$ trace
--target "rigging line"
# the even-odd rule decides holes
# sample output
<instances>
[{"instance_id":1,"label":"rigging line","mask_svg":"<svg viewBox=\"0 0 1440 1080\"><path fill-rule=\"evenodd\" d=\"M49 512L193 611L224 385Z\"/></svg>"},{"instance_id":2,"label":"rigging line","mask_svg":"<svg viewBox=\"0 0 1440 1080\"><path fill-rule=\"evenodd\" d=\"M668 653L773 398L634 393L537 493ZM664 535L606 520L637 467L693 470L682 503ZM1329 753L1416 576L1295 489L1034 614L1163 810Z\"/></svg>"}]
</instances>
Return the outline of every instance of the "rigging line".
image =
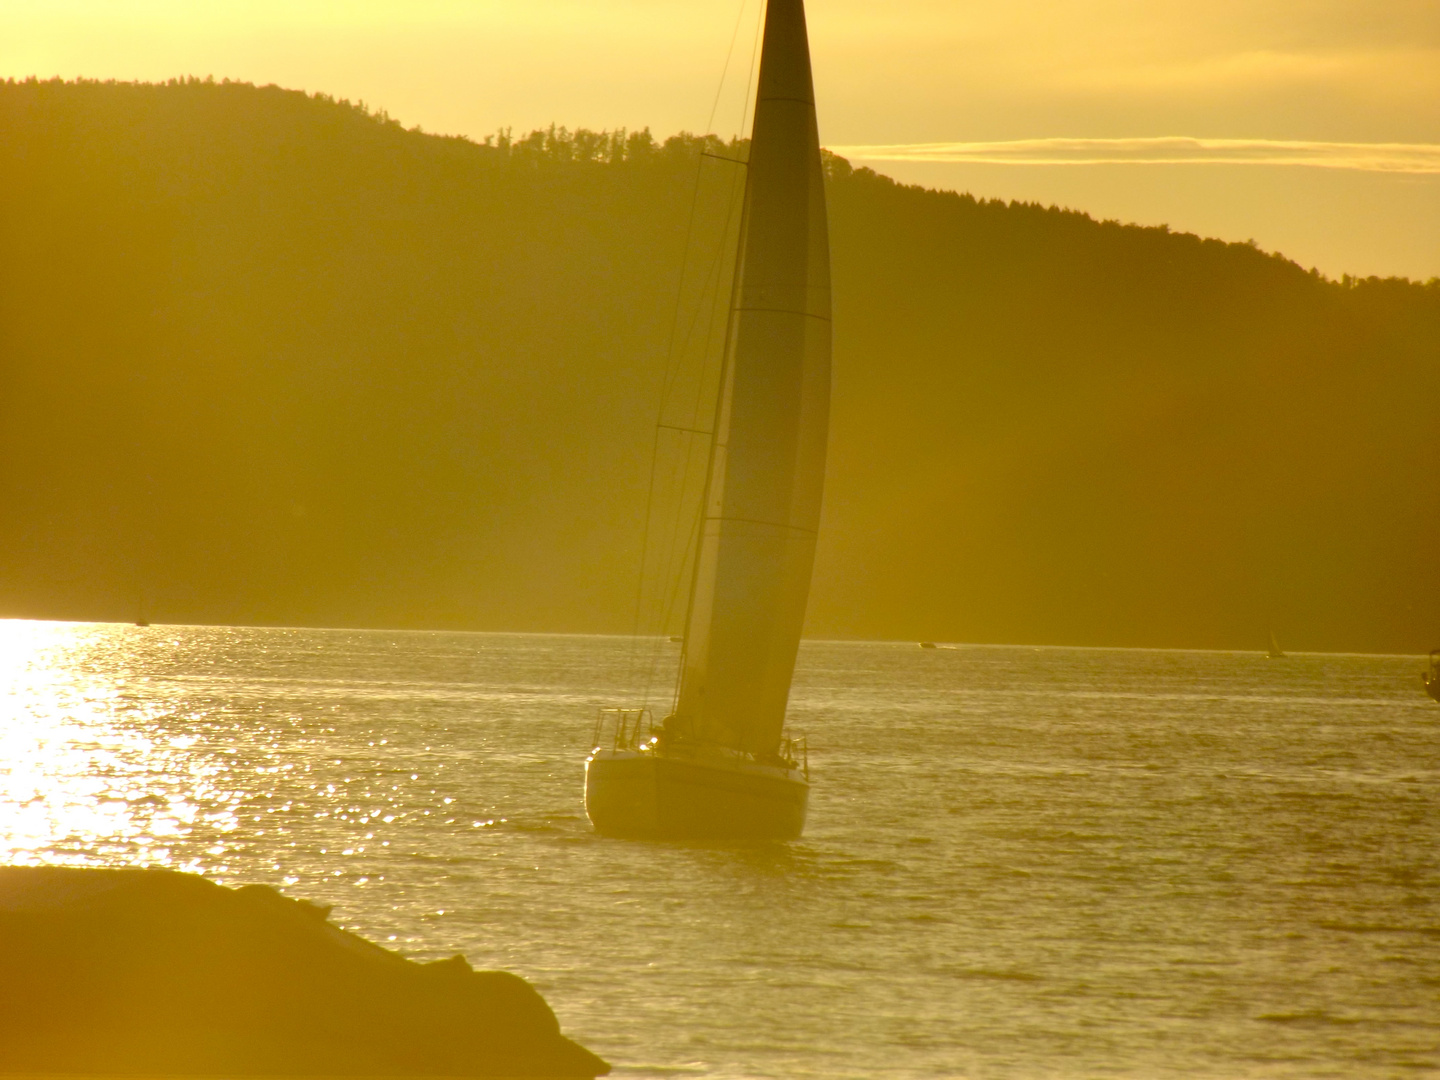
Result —
<instances>
[{"instance_id":1,"label":"rigging line","mask_svg":"<svg viewBox=\"0 0 1440 1080\"><path fill-rule=\"evenodd\" d=\"M706 510L703 492L708 486L708 474L713 447L714 431L676 425L662 425L669 429L709 436L713 443L706 445L706 477L690 528L683 528L684 515L677 510L661 576L662 593L658 600L658 614L663 630L671 625L676 614L680 587L691 576L683 573L693 551L698 551L698 535ZM698 424L701 403L708 381L705 377L719 311L735 304L734 278L728 294L716 286L710 303L697 311L685 338L686 348L694 336L702 310L707 315L702 366L690 407L691 423ZM737 185L743 189L745 173L732 174L720 244L702 290L702 296L713 279L717 279L731 249L729 239L734 228L737 210L743 215L743 201L735 198ZM646 671L644 700L648 703L660 662L663 644L657 637L652 645L651 664ZM679 496L682 501L688 484L696 444L693 440L687 442ZM727 337L722 339L719 360L723 374L725 359L725 343L728 339L728 317L721 323L727 327ZM735 231L735 249L737 270L740 235ZM669 582L668 597L664 589L664 582Z\"/></svg>"},{"instance_id":2,"label":"rigging line","mask_svg":"<svg viewBox=\"0 0 1440 1080\"><path fill-rule=\"evenodd\" d=\"M707 323L704 338L708 356L714 336L718 313L722 307L733 308L736 302L735 281L741 269L740 250L742 239L737 226L732 269L732 288L727 296L718 286L714 291L707 315ZM743 220L744 210L743 198L749 173L732 174L722 235L726 240L721 249L721 257L729 249L728 240L738 204ZM705 383L703 377L696 387L690 408L691 424L699 424L702 398ZM728 341L730 311L726 310L725 318L719 322L725 328L721 343L720 362L722 372L725 361L725 351ZM717 440L719 435L712 418L710 437ZM718 256L714 270L718 278L722 260ZM735 199L737 183L740 187L741 200ZM722 390L717 384L716 394Z\"/></svg>"},{"instance_id":3,"label":"rigging line","mask_svg":"<svg viewBox=\"0 0 1440 1080\"><path fill-rule=\"evenodd\" d=\"M653 521L656 478L658 471L659 433L661 429L691 434L713 436L712 432L690 427L665 423L663 418L675 386L672 378L663 392L652 448L652 456L644 536L642 543L641 577L638 582L629 679L632 686L639 681L639 642L647 568L649 563L650 533ZM674 607L673 600L666 601L663 582L683 577L684 556L677 568L675 561L682 515L677 512L669 543L657 551L658 567L661 594L657 599L659 627L644 672L642 701L648 703L662 649L661 637L665 636ZM717 277L724 262L729 225L734 215L733 179L725 226L722 230L722 241L701 284L701 297ZM679 321L678 300L671 347L674 377L678 378L678 357L688 350L703 308L696 308L677 350L674 340ZM686 446L684 463L679 472L677 499L683 499L693 457L693 440ZM703 393L704 369L709 365L703 361L696 391L697 400L691 409L692 420L698 409L698 396ZM674 476L668 491L676 485ZM698 201L698 176L695 196ZM695 207L692 201L692 222Z\"/></svg>"},{"instance_id":4,"label":"rigging line","mask_svg":"<svg viewBox=\"0 0 1440 1080\"><path fill-rule=\"evenodd\" d=\"M681 567L685 566L685 561L693 557L698 562L700 555L700 546L703 536L704 514L704 505L697 507L694 524L687 532L687 541L684 551ZM686 624L681 650L681 661L673 681L670 712L674 713L678 707L681 682L683 677L685 657L688 651L689 628ZM676 609L681 583L684 579L683 575L677 573L673 580L667 607L668 613L673 613Z\"/></svg>"},{"instance_id":5,"label":"rigging line","mask_svg":"<svg viewBox=\"0 0 1440 1080\"><path fill-rule=\"evenodd\" d=\"M696 505L694 523L689 529L683 528L684 515L677 509L661 577L662 587L658 613L663 629L669 627L677 611L678 592L689 575L683 573L691 556L692 546L698 543L695 531L703 521L706 509L703 493L708 487L708 476L715 435L714 431L675 425L663 425L674 430L706 435L712 441L707 444L704 464L706 471L701 498ZM711 302L703 308L698 308L685 337L686 349L694 336L702 311L707 314L702 365L690 408L691 424L698 424L698 416L708 380L705 376L714 336L717 312L726 304L734 305L734 278L728 295L717 286L720 270L725 264L737 208L743 213L743 206L735 196L736 185L743 184L743 174L732 174L720 244L705 283L706 290L716 278ZM648 703L660 662L662 643L657 637L652 647L652 662L646 673L645 699ZM686 445L679 497L683 501L697 444L691 439ZM720 370L724 371L724 340L721 341ZM735 235L737 270L740 235ZM670 583L666 597L663 582Z\"/></svg>"},{"instance_id":6,"label":"rigging line","mask_svg":"<svg viewBox=\"0 0 1440 1080\"><path fill-rule=\"evenodd\" d=\"M676 594L685 576L683 572L689 555L689 530L684 528L684 513L677 506L668 543L664 547L659 579L661 593L657 601L662 632L670 626L675 613ZM710 316L704 338L706 344L690 410L692 425L697 424L700 405L707 383L705 376L713 333L715 309L720 306L722 292L717 286L712 302L703 309L698 309L685 337L686 349L693 337L702 310L708 309ZM728 201L725 223L721 231L722 243L705 283L707 288L719 275L736 210L732 180L732 193ZM679 465L677 500L683 506L698 445L697 440L689 439L685 443L683 464ZM657 638L652 647L652 663L646 673L645 697L648 702L662 651L662 642ZM663 428L679 432L706 436L713 442L714 432L693 426L662 424ZM704 464L708 470L711 443L706 442ZM696 513L704 516L703 498L696 506ZM681 544L681 536L686 537L685 545Z\"/></svg>"},{"instance_id":7,"label":"rigging line","mask_svg":"<svg viewBox=\"0 0 1440 1080\"><path fill-rule=\"evenodd\" d=\"M680 365L676 344L677 335L681 320L681 313L697 208L703 159L697 157L696 170L684 239L682 246L682 255L666 352L666 365L663 377L657 419L657 425L664 417L666 404Z\"/></svg>"},{"instance_id":8,"label":"rigging line","mask_svg":"<svg viewBox=\"0 0 1440 1080\"><path fill-rule=\"evenodd\" d=\"M649 661L644 670L643 703L649 706L654 683L665 647L674 611L674 591L678 589L688 549L681 550L679 566L675 565L678 535L684 515L677 506L673 531L655 577L660 589L655 605L655 612L659 633L651 635ZM671 482L678 504L685 502L685 491L690 485L697 448L696 440L686 440L683 461L678 461L672 469ZM666 582L670 583L671 597L666 597Z\"/></svg>"},{"instance_id":9,"label":"rigging line","mask_svg":"<svg viewBox=\"0 0 1440 1080\"><path fill-rule=\"evenodd\" d=\"M712 130L714 121L723 92L725 82L745 10L750 0L741 0L722 70L720 79L710 114L703 132L707 134Z\"/></svg>"},{"instance_id":10,"label":"rigging line","mask_svg":"<svg viewBox=\"0 0 1440 1080\"><path fill-rule=\"evenodd\" d=\"M689 554L689 547L680 548L678 542L683 514L677 511L670 546L670 557L667 561L662 582L669 582L669 597L663 591L659 599L660 619L662 631L668 629L675 610L675 600L684 576L682 572ZM651 664L646 672L644 700L648 704L655 680L664 643L660 635L653 639ZM692 439L686 447L684 466L681 472L682 482L690 476L695 452L695 445ZM675 565L674 555L678 548L680 554L679 565ZM703 513L703 505L696 510Z\"/></svg>"},{"instance_id":11,"label":"rigging line","mask_svg":"<svg viewBox=\"0 0 1440 1080\"><path fill-rule=\"evenodd\" d=\"M713 477L715 454L720 435L725 398L726 381L729 377L731 344L735 326L735 309L738 303L749 215L750 174L747 168L739 173L744 179L740 218L738 226L735 268L725 321L725 333L712 427L714 433L711 438L699 511L690 587L686 608L680 662L677 666L674 685L674 707L678 709L690 644L690 626L694 612L695 591L698 584L703 550L703 518L708 508ZM741 131L745 131L745 121L750 111L753 89L758 109L758 79L757 64L765 21L765 4L761 3L758 11L741 118Z\"/></svg>"},{"instance_id":12,"label":"rigging line","mask_svg":"<svg viewBox=\"0 0 1440 1080\"><path fill-rule=\"evenodd\" d=\"M745 121L750 109L752 83L758 106L758 76L757 63L765 20L765 5L762 4L757 20L750 63L750 76L747 82L747 88L741 116L741 130L745 131Z\"/></svg>"},{"instance_id":13,"label":"rigging line","mask_svg":"<svg viewBox=\"0 0 1440 1080\"><path fill-rule=\"evenodd\" d=\"M631 668L628 678L632 686L637 681L640 628L643 616L644 594L650 547L650 535L654 512L656 475L658 470L659 433L661 429L685 430L663 422L681 366L681 358L692 337L698 313L691 320L677 349L685 282L697 211L703 159L698 158L683 250L680 279L677 288L667 352L667 362L657 411L641 549L641 561L631 639ZM649 660L646 666L642 699L647 702L659 656L659 640L652 643ZM671 572L675 542L673 534L669 546L661 556L662 582ZM723 253L723 248L701 281L701 296L708 286ZM666 609L662 591L659 634L665 634ZM681 475L683 497L683 479L689 472L690 451L687 447L685 468Z\"/></svg>"},{"instance_id":14,"label":"rigging line","mask_svg":"<svg viewBox=\"0 0 1440 1080\"><path fill-rule=\"evenodd\" d=\"M762 519L741 517L721 514L705 517L706 522L733 522L744 524L758 525L791 532L796 532L811 535L818 535L816 529L808 528L787 523L770 521Z\"/></svg>"},{"instance_id":15,"label":"rigging line","mask_svg":"<svg viewBox=\"0 0 1440 1080\"><path fill-rule=\"evenodd\" d=\"M677 298L665 378L662 387L662 416L677 365L674 350L674 335L679 322L679 310L684 287L685 269L687 265L698 197L703 160L697 160L697 169L682 259L681 279L677 292ZM723 93L739 32L749 0L741 0L710 112L702 133L702 139L711 132ZM747 79L745 100L741 116L742 128L749 100L749 89L750 79ZM720 158L721 155L707 153L702 150L700 156ZM753 79L754 50L752 45L751 70L750 74ZM764 0L760 0L760 9L763 23Z\"/></svg>"},{"instance_id":16,"label":"rigging line","mask_svg":"<svg viewBox=\"0 0 1440 1080\"><path fill-rule=\"evenodd\" d=\"M721 241L704 279L700 292L702 300L714 279L715 284L714 299L708 307L698 304L687 328L681 346L682 350L688 350L695 337L695 332L701 318L708 311L709 319L704 341L708 344L713 333L714 308L723 292L719 286L722 267L726 264L731 223L734 219L736 178L732 176L726 207L726 216L721 232ZM709 361L702 358L701 367L690 409L691 425L698 424L699 401L704 392L704 377ZM713 436L713 431L705 433Z\"/></svg>"},{"instance_id":17,"label":"rigging line","mask_svg":"<svg viewBox=\"0 0 1440 1080\"><path fill-rule=\"evenodd\" d=\"M678 357L675 351L675 336L678 330L685 275L693 233L704 157L722 157L702 150L697 169L683 252L681 281L677 293L661 407L661 420L678 372ZM765 22L766 0L759 1L740 119L740 131L744 132L746 119L751 111L752 95L758 96L756 65ZM717 91L706 127L707 132L713 125L738 36L749 0L741 0ZM723 241L710 272L717 273L724 258L725 246ZM698 309L685 335L683 345L688 346L699 316ZM726 226L732 218L734 182L732 178L731 204L727 209ZM726 157L728 161L742 165L748 173L748 160ZM708 273L701 286L701 295L710 282ZM741 136L737 136L732 144L737 150Z\"/></svg>"},{"instance_id":18,"label":"rigging line","mask_svg":"<svg viewBox=\"0 0 1440 1080\"><path fill-rule=\"evenodd\" d=\"M680 281L677 287L676 302L667 354L667 365L663 381L660 410L662 415L674 380L678 375L678 359L675 349L675 338L680 319L680 312L692 238L704 157L721 157L701 150L698 161L682 256ZM738 35L749 0L741 0L710 114L704 129L703 140L712 128L724 90L725 83ZM747 79L745 101L742 107L742 128L749 101L751 79ZM754 51L752 46L751 75L753 79ZM763 24L764 0L760 6Z\"/></svg>"},{"instance_id":19,"label":"rigging line","mask_svg":"<svg viewBox=\"0 0 1440 1080\"><path fill-rule=\"evenodd\" d=\"M685 279L693 231L704 157L720 157L702 150L698 160L682 255L681 272L667 353L667 364L662 386L660 412L663 419L664 409L678 365L675 349L675 337L680 319L680 308L683 298ZM723 93L739 31L749 0L741 0L711 109L702 134L702 141L711 130ZM749 84L747 79L746 101L748 108ZM745 114L742 108L742 125Z\"/></svg>"},{"instance_id":20,"label":"rigging line","mask_svg":"<svg viewBox=\"0 0 1440 1080\"><path fill-rule=\"evenodd\" d=\"M725 220L721 232L722 240L710 273L717 278L731 248L729 239L735 227L734 266L730 291L726 293L717 287L707 308L704 357L711 355L717 321L724 327L719 354L719 384L723 384L730 330L730 309L735 306L745 208L743 197L747 173L731 173ZM700 500L696 503L691 528L684 530L685 544L681 548L682 515L677 511L663 580L670 582L669 597L662 600L660 615L666 627L675 617L681 584L695 576L682 573L692 556L698 558L700 532L707 510L705 493L709 488L709 473L712 466L716 435L713 422L706 451L704 480ZM697 424L707 381L703 371L709 366L707 358L702 364L701 376L697 381L690 409L693 424ZM657 640L653 654L655 665L647 673L646 696L647 702L659 661L660 645ZM687 443L684 477L688 480L694 442ZM695 319L686 336L687 345L694 333L701 312L697 310ZM736 199L736 186L741 188L742 199ZM727 310L724 319L717 318L722 308ZM677 564L673 556L677 549L681 555ZM716 385L717 402L723 385ZM677 670L675 685L678 694L679 669ZM740 214L740 223L736 223L737 209ZM707 288L711 277L707 275Z\"/></svg>"},{"instance_id":21,"label":"rigging line","mask_svg":"<svg viewBox=\"0 0 1440 1080\"><path fill-rule=\"evenodd\" d=\"M680 321L680 309L683 301L686 273L693 234L704 157L698 159L682 252L680 272L658 408L657 429L652 444L652 451L641 547L641 553L631 638L632 646L629 679L633 685L638 640L641 624L651 521L654 511L654 494L659 445L659 432L674 379L678 376L679 363L675 347L675 340ZM711 111L706 123L706 132L711 127L721 98L738 34L748 0L741 0Z\"/></svg>"},{"instance_id":22,"label":"rigging line","mask_svg":"<svg viewBox=\"0 0 1440 1080\"><path fill-rule=\"evenodd\" d=\"M644 602L644 593L650 542L650 533L654 510L655 482L658 462L659 440L658 428L662 426L667 404L679 371L680 364L675 341L680 322L680 311L683 300L686 272L693 235L704 157L721 157L702 151L698 160L682 255L680 279L678 284L658 411L656 436L652 442L652 455L642 538L640 568L631 638L631 670L629 678L633 686ZM708 134L713 125L723 93L726 79L749 0L741 0L717 88L705 129ZM751 83L754 77L755 46L752 42L752 54L741 118L742 126L749 106ZM659 657L659 642L652 646L651 662L648 667L644 697L648 699L650 682L653 678L655 665ZM722 248L701 287L702 296L711 274L717 273L724 254L723 241ZM676 537L672 535L670 557L663 559L667 573L671 568ZM667 622L672 604L662 604L660 614L662 623ZM685 345L689 344L698 316L698 311L685 335ZM763 25L764 4L762 0L756 28ZM689 448L687 448L686 465L681 481L689 473ZM733 212L733 205L727 212L727 226ZM660 630L662 636L666 628L663 623ZM677 514L676 528L678 532L679 520Z\"/></svg>"},{"instance_id":23,"label":"rigging line","mask_svg":"<svg viewBox=\"0 0 1440 1080\"><path fill-rule=\"evenodd\" d=\"M678 359L675 353L675 335L678 330L685 274L684 268L688 263L689 250L693 235L695 215L698 201L701 171L703 167L703 157L697 157L697 169L683 251L681 277L677 291L666 372L659 408L660 415L656 422L663 421L665 408L672 385L672 379L678 375ZM758 7L755 32L752 41L752 49L741 115L741 130L750 111L753 90L758 97L758 86L756 82L756 65L764 24L765 4L761 3ZM642 551L648 551L650 524L653 508L653 489L654 463L652 459L652 481L647 503ZM700 508L703 515L710 486L710 473L713 465L714 449L716 436L712 435ZM659 640L652 645L652 661L648 670L644 697L648 699L651 681L655 673L655 663L658 659ZM716 415L718 419L726 368L726 357L722 356L720 372L721 378L717 398ZM632 656L638 643L641 602L637 597L635 626L637 631L632 637ZM736 27L732 34L731 53L747 4L743 0L737 15ZM743 248L743 234L746 216L744 203L742 199L740 228L737 249ZM641 568L641 580L637 591L638 597L643 597L644 577L646 557L642 553ZM707 127L713 122L713 117L723 92L723 71L722 79ZM726 349L727 353L733 315L726 314ZM682 643L681 661L676 677L677 695L680 675L684 667L685 647ZM686 615L686 637L688 638L689 609L693 604L693 580L692 593ZM700 548L698 542L695 551L695 569L698 574ZM736 283L732 281L732 293L729 306L733 310L736 298L734 291ZM727 225L733 210L733 194L727 212ZM665 560L668 564L673 560L674 540L672 536L671 558ZM661 613L662 620L669 613L664 609L671 605L663 605ZM658 428L654 446L658 455ZM728 70L730 52L727 52L726 70ZM677 532L680 523L678 514L676 524ZM748 168L741 173L748 176ZM688 453L686 472L688 476ZM748 178L745 185L748 192ZM695 406L698 411L698 397ZM684 576L677 573L676 578ZM682 559L681 568L685 565ZM661 628L662 635L665 627Z\"/></svg>"},{"instance_id":24,"label":"rigging line","mask_svg":"<svg viewBox=\"0 0 1440 1080\"><path fill-rule=\"evenodd\" d=\"M732 375L734 338L737 323L736 310L742 282L750 209L750 174L746 171L737 234L736 271L733 276L726 310L724 342L717 390L711 426L715 433L711 438L707 457L704 486L698 510L694 559L684 621L686 631L675 681L674 697L678 709L689 648L690 628L693 619L696 594L699 585L704 545L704 518L708 513L714 478L716 454L722 431L722 420L727 418L727 385Z\"/></svg>"},{"instance_id":25,"label":"rigging line","mask_svg":"<svg viewBox=\"0 0 1440 1080\"><path fill-rule=\"evenodd\" d=\"M635 605L633 618L627 676L627 683L632 685L637 681L638 655L638 644L642 614L646 566L648 556L650 521L654 505L654 495L660 435L658 424L652 436L652 449L643 528L639 572L637 576Z\"/></svg>"},{"instance_id":26,"label":"rigging line","mask_svg":"<svg viewBox=\"0 0 1440 1080\"><path fill-rule=\"evenodd\" d=\"M709 273L718 275L728 252L734 251L733 274L738 275L740 268L739 254L744 237L737 234L733 250L728 243L730 225L734 220L737 201L735 197L737 183L741 189L740 206L743 232L744 208L743 196L748 187L748 161L744 158L705 154L741 166L741 172L730 174L730 188L726 206L725 222L721 232L722 240ZM763 28L765 7L763 1L757 14L756 36L752 44L749 75L747 76L745 100L742 106L742 131L745 116L749 111L751 88L755 78L755 64L761 32ZM714 331L716 311L724 297L732 310L737 305L737 296L732 278L732 289L728 298L717 286L708 314L706 341L710 340ZM691 405L692 424L697 424L702 394L704 390L703 368ZM687 348L699 321L701 312L698 307L685 337ZM734 151L740 152L740 136L730 142ZM724 330L728 342L729 328L728 312ZM722 352L721 360L722 370L726 359ZM709 274L706 275L705 287L709 286ZM712 426L712 438L717 437Z\"/></svg>"},{"instance_id":27,"label":"rigging line","mask_svg":"<svg viewBox=\"0 0 1440 1080\"><path fill-rule=\"evenodd\" d=\"M676 322L672 330L671 349L676 357L673 368L667 367L667 383L664 392L664 402L668 404L676 383L680 366L679 357L683 356L690 347L695 335L695 330L705 309L703 298L711 286L712 278L716 279L716 285L730 249L728 241L730 223L734 220L735 189L737 182L744 182L731 175L730 188L726 209L725 223L721 231L721 241L700 285L698 302L678 346L674 343L674 336L678 331L679 312L677 303ZM739 165L748 170L748 161L701 151L701 157L709 157ZM697 174L696 197L698 201L699 178ZM704 390L702 385L697 387L697 397ZM706 363L702 361L701 384ZM717 286L715 292L717 300L721 294ZM697 405L690 410L694 415ZM688 252L685 263L688 267Z\"/></svg>"}]
</instances>

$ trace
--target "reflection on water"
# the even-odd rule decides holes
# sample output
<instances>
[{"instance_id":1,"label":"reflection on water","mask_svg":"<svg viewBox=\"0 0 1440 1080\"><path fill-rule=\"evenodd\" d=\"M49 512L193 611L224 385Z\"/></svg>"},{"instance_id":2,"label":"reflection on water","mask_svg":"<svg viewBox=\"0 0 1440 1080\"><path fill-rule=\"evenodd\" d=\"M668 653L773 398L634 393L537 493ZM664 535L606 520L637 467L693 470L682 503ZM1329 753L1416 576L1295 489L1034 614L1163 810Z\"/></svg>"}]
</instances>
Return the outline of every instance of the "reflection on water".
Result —
<instances>
[{"instance_id":1,"label":"reflection on water","mask_svg":"<svg viewBox=\"0 0 1440 1080\"><path fill-rule=\"evenodd\" d=\"M0 856L4 861L168 865L230 882L265 881L335 908L343 924L418 956L465 952L476 964L517 970L546 993L568 1032L628 1070L731 1076L1400 1076L1440 1070L1440 709L1420 694L1416 659L1000 648L925 650L895 645L806 644L791 714L810 735L816 780L810 826L801 842L746 849L601 840L591 835L580 804L580 763L596 705L628 702L631 643L602 638L0 623Z\"/></svg>"},{"instance_id":2,"label":"reflection on water","mask_svg":"<svg viewBox=\"0 0 1440 1080\"><path fill-rule=\"evenodd\" d=\"M100 630L0 621L0 684L6 691L4 722L0 735L0 859L10 863L59 862L88 863L93 861L172 864L170 843L192 831L198 802L205 797L207 777L222 772L216 764L187 766L180 754L196 741L189 735L156 740L147 721L156 710L149 703L133 701L110 679L88 670L97 642L112 635ZM172 781L168 798L157 789L157 778L182 775L193 770L197 774L178 790Z\"/></svg>"}]
</instances>

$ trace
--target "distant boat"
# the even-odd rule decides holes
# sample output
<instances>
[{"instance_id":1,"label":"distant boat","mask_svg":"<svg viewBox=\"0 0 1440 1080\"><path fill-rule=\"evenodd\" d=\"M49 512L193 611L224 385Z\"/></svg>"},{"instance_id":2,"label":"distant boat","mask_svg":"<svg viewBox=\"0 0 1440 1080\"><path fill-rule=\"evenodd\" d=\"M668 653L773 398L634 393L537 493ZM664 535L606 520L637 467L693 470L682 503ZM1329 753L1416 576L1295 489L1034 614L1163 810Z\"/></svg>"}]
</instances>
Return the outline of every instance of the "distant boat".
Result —
<instances>
[{"instance_id":1,"label":"distant boat","mask_svg":"<svg viewBox=\"0 0 1440 1080\"><path fill-rule=\"evenodd\" d=\"M823 483L830 391L831 312L828 225L803 0L770 0L767 6L730 315L680 667L675 711L656 726L643 708L604 712L586 766L585 805L598 832L620 837L790 839L804 829L810 784L804 744L784 737L786 710L811 579Z\"/></svg>"},{"instance_id":2,"label":"distant boat","mask_svg":"<svg viewBox=\"0 0 1440 1080\"><path fill-rule=\"evenodd\" d=\"M1429 658L1429 669L1421 675L1427 694L1433 699L1440 703L1440 648L1430 651Z\"/></svg>"},{"instance_id":3,"label":"distant boat","mask_svg":"<svg viewBox=\"0 0 1440 1080\"><path fill-rule=\"evenodd\" d=\"M1272 628L1269 632L1269 646L1267 654L1268 658L1273 659L1284 658L1285 654L1279 645L1275 634Z\"/></svg>"},{"instance_id":4,"label":"distant boat","mask_svg":"<svg viewBox=\"0 0 1440 1080\"><path fill-rule=\"evenodd\" d=\"M938 647L937 643L928 641L922 641L918 643L921 649L937 649Z\"/></svg>"}]
</instances>

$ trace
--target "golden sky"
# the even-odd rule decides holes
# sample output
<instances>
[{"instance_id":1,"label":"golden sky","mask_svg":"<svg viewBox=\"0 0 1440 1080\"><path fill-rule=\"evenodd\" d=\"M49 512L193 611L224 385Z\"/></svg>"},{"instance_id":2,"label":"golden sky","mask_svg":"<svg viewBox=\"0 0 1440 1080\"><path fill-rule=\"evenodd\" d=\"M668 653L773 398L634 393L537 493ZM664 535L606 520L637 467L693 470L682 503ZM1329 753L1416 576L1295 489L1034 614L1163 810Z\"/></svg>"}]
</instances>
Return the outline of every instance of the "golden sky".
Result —
<instances>
[{"instance_id":1,"label":"golden sky","mask_svg":"<svg viewBox=\"0 0 1440 1080\"><path fill-rule=\"evenodd\" d=\"M1440 0L810 0L810 21L823 141L854 159L903 179L993 196L1053 202L1112 217L1260 243L1330 273L1440 275ZM0 74L156 80L187 74L276 84L360 100L429 131L481 136L503 126L649 127L658 135L707 126L733 37L734 56L713 127L724 134L737 128L760 0L0 0Z\"/></svg>"}]
</instances>

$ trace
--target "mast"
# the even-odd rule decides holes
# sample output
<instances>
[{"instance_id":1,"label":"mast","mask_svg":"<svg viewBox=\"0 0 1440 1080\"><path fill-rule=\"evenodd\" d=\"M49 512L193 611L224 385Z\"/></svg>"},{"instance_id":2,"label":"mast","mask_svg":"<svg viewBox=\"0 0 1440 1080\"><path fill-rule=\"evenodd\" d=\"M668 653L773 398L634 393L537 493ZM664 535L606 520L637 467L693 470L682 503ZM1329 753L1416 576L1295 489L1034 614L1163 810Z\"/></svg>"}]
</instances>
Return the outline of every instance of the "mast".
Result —
<instances>
[{"instance_id":1,"label":"mast","mask_svg":"<svg viewBox=\"0 0 1440 1080\"><path fill-rule=\"evenodd\" d=\"M720 395L675 721L677 733L762 756L778 748L808 596L822 496L830 391L831 314L828 230L803 0L770 0L767 8L745 194L745 210L724 377Z\"/></svg>"}]
</instances>

